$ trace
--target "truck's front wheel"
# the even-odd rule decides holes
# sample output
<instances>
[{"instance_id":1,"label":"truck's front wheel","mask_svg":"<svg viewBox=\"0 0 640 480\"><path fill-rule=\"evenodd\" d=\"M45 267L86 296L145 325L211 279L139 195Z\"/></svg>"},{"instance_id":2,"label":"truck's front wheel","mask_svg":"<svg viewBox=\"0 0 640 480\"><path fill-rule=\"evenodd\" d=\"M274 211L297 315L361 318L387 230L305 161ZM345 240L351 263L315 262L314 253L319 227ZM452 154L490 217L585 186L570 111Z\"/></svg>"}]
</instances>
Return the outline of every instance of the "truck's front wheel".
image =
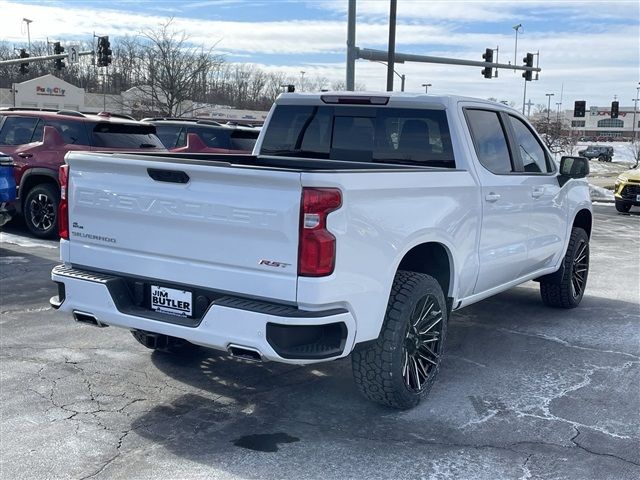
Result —
<instances>
[{"instance_id":1,"label":"truck's front wheel","mask_svg":"<svg viewBox=\"0 0 640 480\"><path fill-rule=\"evenodd\" d=\"M447 328L448 313L443 292L438 282L431 276L413 272L399 271L395 278L386 312L383 327L377 340L356 347L352 355L352 363L355 382L363 394L372 401L391 407L404 409L416 406L428 393L439 369Z\"/></svg>"},{"instance_id":2,"label":"truck's front wheel","mask_svg":"<svg viewBox=\"0 0 640 480\"><path fill-rule=\"evenodd\" d=\"M547 281L543 280L540 281L540 289L542 301L548 306L562 308L574 308L578 306L584 294L586 286L589 268L589 238L585 230L581 228L573 228L566 253L563 262L562 276Z\"/></svg>"}]
</instances>

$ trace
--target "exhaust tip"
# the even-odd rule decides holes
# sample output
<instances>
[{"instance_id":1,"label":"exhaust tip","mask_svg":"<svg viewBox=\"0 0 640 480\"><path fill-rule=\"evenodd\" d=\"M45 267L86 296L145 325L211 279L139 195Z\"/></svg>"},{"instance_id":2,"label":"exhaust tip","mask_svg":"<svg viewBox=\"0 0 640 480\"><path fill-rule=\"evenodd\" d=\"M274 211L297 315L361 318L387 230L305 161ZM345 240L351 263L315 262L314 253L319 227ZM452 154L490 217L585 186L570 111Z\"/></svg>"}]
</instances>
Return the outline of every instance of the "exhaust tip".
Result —
<instances>
[{"instance_id":1,"label":"exhaust tip","mask_svg":"<svg viewBox=\"0 0 640 480\"><path fill-rule=\"evenodd\" d=\"M101 328L107 327L108 325L102 323L92 314L85 312L77 311L73 311L73 317L76 322L83 323L95 326Z\"/></svg>"},{"instance_id":2,"label":"exhaust tip","mask_svg":"<svg viewBox=\"0 0 640 480\"><path fill-rule=\"evenodd\" d=\"M259 350L249 347L241 346L232 344L228 346L228 350L229 354L233 357L255 362L262 362L263 360L262 356Z\"/></svg>"}]
</instances>

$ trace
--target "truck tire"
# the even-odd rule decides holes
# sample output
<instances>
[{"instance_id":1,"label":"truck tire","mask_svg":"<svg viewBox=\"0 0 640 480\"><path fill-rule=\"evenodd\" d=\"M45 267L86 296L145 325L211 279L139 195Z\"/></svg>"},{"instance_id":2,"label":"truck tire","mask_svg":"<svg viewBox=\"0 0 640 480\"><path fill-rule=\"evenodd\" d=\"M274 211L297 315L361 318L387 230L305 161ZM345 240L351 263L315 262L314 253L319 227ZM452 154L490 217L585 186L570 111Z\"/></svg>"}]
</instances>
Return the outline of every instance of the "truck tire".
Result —
<instances>
[{"instance_id":1,"label":"truck tire","mask_svg":"<svg viewBox=\"0 0 640 480\"><path fill-rule=\"evenodd\" d=\"M623 213L627 213L629 212L631 208L631 204L623 203L624 202L615 201L615 207L618 212Z\"/></svg>"},{"instance_id":2,"label":"truck tire","mask_svg":"<svg viewBox=\"0 0 640 480\"><path fill-rule=\"evenodd\" d=\"M352 354L352 365L355 383L361 392L372 401L392 408L405 409L416 406L428 393L438 372L443 351L447 328L448 314L445 298L440 285L433 277L424 274L399 270L394 280L383 325L379 336L376 340L356 346Z\"/></svg>"},{"instance_id":3,"label":"truck tire","mask_svg":"<svg viewBox=\"0 0 640 480\"><path fill-rule=\"evenodd\" d=\"M185 355L196 351L202 348L185 340L166 335L139 330L131 330L133 337L142 345L152 350L168 353Z\"/></svg>"},{"instance_id":4,"label":"truck tire","mask_svg":"<svg viewBox=\"0 0 640 480\"><path fill-rule=\"evenodd\" d=\"M540 290L542 301L549 306L559 308L574 308L578 306L583 296L587 281L589 266L589 238L586 232L581 228L573 228L569 242L568 248L563 261L562 276L554 281L546 281L542 280L540 283Z\"/></svg>"},{"instance_id":5,"label":"truck tire","mask_svg":"<svg viewBox=\"0 0 640 480\"><path fill-rule=\"evenodd\" d=\"M39 238L57 238L58 234L58 223L57 219L59 200L59 194L57 188L51 184L43 183L35 186L29 191L25 199L23 210L23 215L25 223L27 227L33 235Z\"/></svg>"},{"instance_id":6,"label":"truck tire","mask_svg":"<svg viewBox=\"0 0 640 480\"><path fill-rule=\"evenodd\" d=\"M603 155L599 155L598 157L598 161L603 162L601 161L606 161L606 157Z\"/></svg>"}]
</instances>

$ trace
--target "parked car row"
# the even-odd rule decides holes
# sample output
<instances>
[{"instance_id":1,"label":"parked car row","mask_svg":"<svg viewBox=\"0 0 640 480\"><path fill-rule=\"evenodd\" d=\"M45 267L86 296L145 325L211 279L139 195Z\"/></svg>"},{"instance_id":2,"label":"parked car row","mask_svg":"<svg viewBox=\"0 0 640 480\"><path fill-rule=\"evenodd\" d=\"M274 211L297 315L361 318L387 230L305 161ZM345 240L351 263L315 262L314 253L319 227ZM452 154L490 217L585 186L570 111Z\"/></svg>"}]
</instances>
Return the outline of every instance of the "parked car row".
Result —
<instances>
[{"instance_id":1,"label":"parked car row","mask_svg":"<svg viewBox=\"0 0 640 480\"><path fill-rule=\"evenodd\" d=\"M130 116L102 112L98 114L86 114L74 111L18 108L0 108L0 151L11 157L2 164L3 174L12 169L15 184L0 183L3 194L0 201L1 222L6 223L14 211L23 216L26 225L33 235L42 238L52 238L57 236L57 212L60 199L60 186L58 178L58 167L64 163L64 156L71 151L173 151L178 152L247 154L251 152L259 133L259 128L222 124L204 120L154 118L137 121ZM10 200L5 199L4 191L13 189Z\"/></svg>"}]
</instances>

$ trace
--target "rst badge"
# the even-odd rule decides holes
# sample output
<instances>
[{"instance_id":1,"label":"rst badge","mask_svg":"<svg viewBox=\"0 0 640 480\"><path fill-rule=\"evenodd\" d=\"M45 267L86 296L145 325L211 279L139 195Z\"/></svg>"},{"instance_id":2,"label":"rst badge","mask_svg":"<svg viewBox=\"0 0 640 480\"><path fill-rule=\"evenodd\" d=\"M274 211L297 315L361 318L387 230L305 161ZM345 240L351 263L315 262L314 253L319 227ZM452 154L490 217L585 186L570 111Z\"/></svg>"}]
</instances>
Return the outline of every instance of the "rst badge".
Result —
<instances>
[{"instance_id":1,"label":"rst badge","mask_svg":"<svg viewBox=\"0 0 640 480\"><path fill-rule=\"evenodd\" d=\"M188 317L192 316L192 292L174 289L151 285L151 309L160 312L183 317Z\"/></svg>"},{"instance_id":2,"label":"rst badge","mask_svg":"<svg viewBox=\"0 0 640 480\"><path fill-rule=\"evenodd\" d=\"M259 261L259 265L260 265L277 268L286 268L292 264L287 263L274 261L263 259Z\"/></svg>"}]
</instances>

